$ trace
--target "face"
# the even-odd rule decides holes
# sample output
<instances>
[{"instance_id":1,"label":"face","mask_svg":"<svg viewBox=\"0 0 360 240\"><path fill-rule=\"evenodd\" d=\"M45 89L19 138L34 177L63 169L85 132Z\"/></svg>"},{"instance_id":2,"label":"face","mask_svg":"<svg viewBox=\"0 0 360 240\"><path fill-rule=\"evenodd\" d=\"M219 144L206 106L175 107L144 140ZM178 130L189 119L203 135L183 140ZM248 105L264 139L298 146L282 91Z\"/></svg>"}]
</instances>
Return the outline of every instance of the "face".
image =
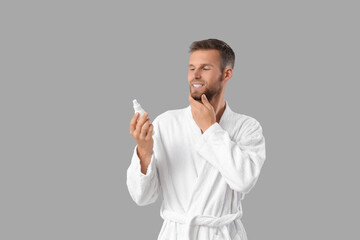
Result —
<instances>
[{"instance_id":1,"label":"face","mask_svg":"<svg viewBox=\"0 0 360 240\"><path fill-rule=\"evenodd\" d=\"M209 50L197 50L193 52L190 56L189 63L188 80L190 89L191 96L196 100L201 102L201 98L202 94L205 94L208 100L210 101L215 97L220 94L223 88L223 80L222 82L223 75L221 71L221 63L219 51L214 49Z\"/></svg>"}]
</instances>

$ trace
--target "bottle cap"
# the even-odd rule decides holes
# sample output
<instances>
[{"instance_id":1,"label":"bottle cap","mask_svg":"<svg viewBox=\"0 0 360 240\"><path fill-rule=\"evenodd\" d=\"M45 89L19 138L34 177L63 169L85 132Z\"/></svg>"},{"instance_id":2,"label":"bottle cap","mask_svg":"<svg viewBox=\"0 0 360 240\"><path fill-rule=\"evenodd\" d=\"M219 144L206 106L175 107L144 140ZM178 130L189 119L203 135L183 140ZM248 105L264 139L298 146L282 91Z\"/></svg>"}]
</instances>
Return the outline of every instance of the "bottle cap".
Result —
<instances>
[{"instance_id":1,"label":"bottle cap","mask_svg":"<svg viewBox=\"0 0 360 240\"><path fill-rule=\"evenodd\" d=\"M135 98L133 101L133 106L136 107L140 106L140 105Z\"/></svg>"}]
</instances>

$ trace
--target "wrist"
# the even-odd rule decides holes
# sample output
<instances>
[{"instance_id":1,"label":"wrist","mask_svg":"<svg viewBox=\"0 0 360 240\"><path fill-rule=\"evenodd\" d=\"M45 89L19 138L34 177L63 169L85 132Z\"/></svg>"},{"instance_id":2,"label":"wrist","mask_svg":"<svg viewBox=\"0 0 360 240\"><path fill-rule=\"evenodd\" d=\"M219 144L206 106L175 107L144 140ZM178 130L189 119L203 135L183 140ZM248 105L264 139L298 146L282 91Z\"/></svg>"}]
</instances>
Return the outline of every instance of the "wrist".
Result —
<instances>
[{"instance_id":1,"label":"wrist","mask_svg":"<svg viewBox=\"0 0 360 240\"><path fill-rule=\"evenodd\" d=\"M152 151L150 152L146 150L145 150L138 146L137 151L137 153L140 159L147 160L145 159L150 160L153 152Z\"/></svg>"},{"instance_id":2,"label":"wrist","mask_svg":"<svg viewBox=\"0 0 360 240\"><path fill-rule=\"evenodd\" d=\"M212 123L205 128L201 130L204 132L208 129L214 124L216 124L214 123L216 122Z\"/></svg>"}]
</instances>

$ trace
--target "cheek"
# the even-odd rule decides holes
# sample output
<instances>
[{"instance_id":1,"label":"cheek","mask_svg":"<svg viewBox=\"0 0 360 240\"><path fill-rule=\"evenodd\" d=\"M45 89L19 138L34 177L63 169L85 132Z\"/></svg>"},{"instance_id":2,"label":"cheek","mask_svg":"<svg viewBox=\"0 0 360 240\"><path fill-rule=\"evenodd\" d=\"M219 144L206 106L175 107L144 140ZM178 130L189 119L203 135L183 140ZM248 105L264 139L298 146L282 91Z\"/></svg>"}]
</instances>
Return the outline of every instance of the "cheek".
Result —
<instances>
[{"instance_id":1,"label":"cheek","mask_svg":"<svg viewBox=\"0 0 360 240\"><path fill-rule=\"evenodd\" d=\"M211 73L209 73L205 75L207 79L211 82L214 82L217 78L217 74Z\"/></svg>"},{"instance_id":2,"label":"cheek","mask_svg":"<svg viewBox=\"0 0 360 240\"><path fill-rule=\"evenodd\" d=\"M209 79L216 79L217 75L218 76L217 72L213 71L206 71L208 72L204 72L204 76L205 76Z\"/></svg>"}]
</instances>

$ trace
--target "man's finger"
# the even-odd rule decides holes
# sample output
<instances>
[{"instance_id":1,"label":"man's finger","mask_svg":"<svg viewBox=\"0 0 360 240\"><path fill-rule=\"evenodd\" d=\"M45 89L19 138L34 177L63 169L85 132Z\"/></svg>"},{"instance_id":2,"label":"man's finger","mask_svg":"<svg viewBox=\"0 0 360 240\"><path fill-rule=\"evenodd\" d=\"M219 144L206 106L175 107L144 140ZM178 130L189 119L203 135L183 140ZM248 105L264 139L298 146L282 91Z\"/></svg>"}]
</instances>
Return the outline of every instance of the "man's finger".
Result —
<instances>
[{"instance_id":1,"label":"man's finger","mask_svg":"<svg viewBox=\"0 0 360 240\"><path fill-rule=\"evenodd\" d=\"M143 125L147 119L148 114L149 115L146 111L138 121L136 125L136 127L135 131L138 131L140 134L141 129Z\"/></svg>"},{"instance_id":2,"label":"man's finger","mask_svg":"<svg viewBox=\"0 0 360 240\"><path fill-rule=\"evenodd\" d=\"M189 99L191 106L198 108L199 107L203 104L197 101L190 95L189 94Z\"/></svg>"},{"instance_id":3,"label":"man's finger","mask_svg":"<svg viewBox=\"0 0 360 240\"><path fill-rule=\"evenodd\" d=\"M145 139L145 138L147 134L150 123L150 119L147 119L146 121L141 128L140 137L141 139Z\"/></svg>"},{"instance_id":4,"label":"man's finger","mask_svg":"<svg viewBox=\"0 0 360 240\"><path fill-rule=\"evenodd\" d=\"M153 128L153 124L150 124L150 125L146 138L145 136L145 140L150 140L152 138Z\"/></svg>"},{"instance_id":5,"label":"man's finger","mask_svg":"<svg viewBox=\"0 0 360 240\"><path fill-rule=\"evenodd\" d=\"M189 93L189 99L190 103L194 103L197 102L191 95L191 93Z\"/></svg>"},{"instance_id":6,"label":"man's finger","mask_svg":"<svg viewBox=\"0 0 360 240\"><path fill-rule=\"evenodd\" d=\"M210 110L213 108L209 101L208 100L205 94L203 94L202 97L202 102L205 106L206 107Z\"/></svg>"},{"instance_id":7,"label":"man's finger","mask_svg":"<svg viewBox=\"0 0 360 240\"><path fill-rule=\"evenodd\" d=\"M194 100L195 101L192 97L190 93L189 96L189 101L191 104Z\"/></svg>"},{"instance_id":8,"label":"man's finger","mask_svg":"<svg viewBox=\"0 0 360 240\"><path fill-rule=\"evenodd\" d=\"M130 134L133 133L136 127L137 120L140 114L137 112L137 114L136 112L131 120L130 125Z\"/></svg>"}]
</instances>

